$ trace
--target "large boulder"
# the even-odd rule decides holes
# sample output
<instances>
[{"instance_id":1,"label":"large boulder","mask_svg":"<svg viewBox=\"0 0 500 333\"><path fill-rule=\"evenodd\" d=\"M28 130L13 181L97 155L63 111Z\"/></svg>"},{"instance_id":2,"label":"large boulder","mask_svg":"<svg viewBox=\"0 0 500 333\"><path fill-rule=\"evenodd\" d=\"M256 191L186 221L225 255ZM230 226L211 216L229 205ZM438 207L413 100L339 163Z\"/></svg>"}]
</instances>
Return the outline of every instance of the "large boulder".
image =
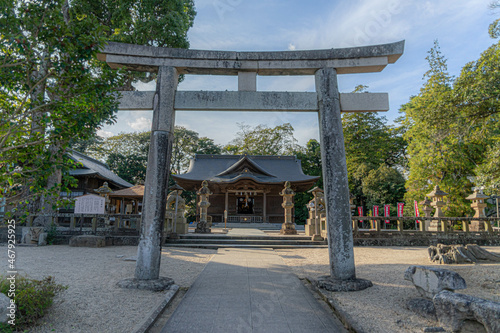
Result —
<instances>
[{"instance_id":1,"label":"large boulder","mask_svg":"<svg viewBox=\"0 0 500 333\"><path fill-rule=\"evenodd\" d=\"M76 247L104 247L106 246L106 242L105 237L101 236L89 235L81 235L77 236L74 236L70 238L69 242L69 246Z\"/></svg>"},{"instance_id":2,"label":"large boulder","mask_svg":"<svg viewBox=\"0 0 500 333\"><path fill-rule=\"evenodd\" d=\"M412 282L420 294L425 297L432 299L435 295L444 290L452 291L466 288L466 281L457 273L446 269L424 266L410 266L405 272L404 279Z\"/></svg>"},{"instance_id":3,"label":"large boulder","mask_svg":"<svg viewBox=\"0 0 500 333\"><path fill-rule=\"evenodd\" d=\"M467 321L476 321L484 326L487 333L496 333L500 332L500 303L490 301L467 295L460 294L447 291L442 291L434 297L433 301L436 310L436 314L441 325L455 332L460 331Z\"/></svg>"},{"instance_id":4,"label":"large boulder","mask_svg":"<svg viewBox=\"0 0 500 333\"><path fill-rule=\"evenodd\" d=\"M433 301L426 298L413 298L409 300L408 300L406 304L407 309L421 316L431 320L436 320L436 313Z\"/></svg>"}]
</instances>

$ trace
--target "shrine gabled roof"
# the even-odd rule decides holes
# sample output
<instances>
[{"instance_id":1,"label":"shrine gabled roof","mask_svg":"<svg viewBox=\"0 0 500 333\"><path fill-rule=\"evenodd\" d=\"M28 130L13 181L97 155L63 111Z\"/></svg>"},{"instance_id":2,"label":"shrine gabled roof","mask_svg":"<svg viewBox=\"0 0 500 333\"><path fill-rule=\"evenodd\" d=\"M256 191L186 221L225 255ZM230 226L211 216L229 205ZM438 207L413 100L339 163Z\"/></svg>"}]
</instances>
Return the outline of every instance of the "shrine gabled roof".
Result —
<instances>
[{"instance_id":1,"label":"shrine gabled roof","mask_svg":"<svg viewBox=\"0 0 500 333\"><path fill-rule=\"evenodd\" d=\"M315 182L319 177L305 175L302 170L300 160L293 156L254 156L243 154L245 155L197 155L191 160L190 167L187 173L180 175L173 175L174 179L179 183L190 181L200 182L204 180L217 183L234 183L241 179L250 179L258 183L267 184L278 184L286 181L295 182Z\"/></svg>"},{"instance_id":2,"label":"shrine gabled roof","mask_svg":"<svg viewBox=\"0 0 500 333\"><path fill-rule=\"evenodd\" d=\"M101 162L91 158L79 152L75 151L70 151L70 157L76 162L82 163L77 169L70 170L69 173L72 176L97 176L102 178L106 180L119 188L128 188L134 186L112 172L107 165Z\"/></svg>"}]
</instances>

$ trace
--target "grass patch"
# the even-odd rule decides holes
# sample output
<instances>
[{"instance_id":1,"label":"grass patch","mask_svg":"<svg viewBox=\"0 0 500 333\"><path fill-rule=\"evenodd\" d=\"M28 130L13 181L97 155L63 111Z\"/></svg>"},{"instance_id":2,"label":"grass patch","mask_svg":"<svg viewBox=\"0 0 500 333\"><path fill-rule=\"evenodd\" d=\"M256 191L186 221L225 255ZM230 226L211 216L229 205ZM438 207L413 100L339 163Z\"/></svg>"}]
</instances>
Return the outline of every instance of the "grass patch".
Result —
<instances>
[{"instance_id":1,"label":"grass patch","mask_svg":"<svg viewBox=\"0 0 500 333\"><path fill-rule=\"evenodd\" d=\"M35 325L38 319L42 318L53 303L54 296L67 289L67 286L56 284L54 278L50 276L40 280L32 279L22 276L17 275L15 283L16 287L14 300L17 308L15 316L15 331L23 331ZM0 276L0 293L9 295L10 283L6 276ZM12 325L4 326L0 323L0 332L14 332Z\"/></svg>"}]
</instances>

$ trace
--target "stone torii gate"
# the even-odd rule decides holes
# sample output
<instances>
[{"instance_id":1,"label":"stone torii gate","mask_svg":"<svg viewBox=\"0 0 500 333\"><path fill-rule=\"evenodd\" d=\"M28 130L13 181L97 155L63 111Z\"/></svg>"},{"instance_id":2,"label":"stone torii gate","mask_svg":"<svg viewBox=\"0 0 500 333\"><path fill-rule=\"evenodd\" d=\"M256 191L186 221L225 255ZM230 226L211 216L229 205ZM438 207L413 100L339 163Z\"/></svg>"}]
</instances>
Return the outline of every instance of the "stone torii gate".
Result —
<instances>
[{"instance_id":1,"label":"stone torii gate","mask_svg":"<svg viewBox=\"0 0 500 333\"><path fill-rule=\"evenodd\" d=\"M117 43L109 43L97 57L113 68L126 68L133 71L158 72L156 91L146 92L121 92L120 110L153 110L153 118L144 197L140 240L134 281L143 284L149 282L156 283L160 280L159 274L161 251L161 230L165 212L167 185L176 110L235 111L286 111L317 112L319 116L320 138L329 244L330 276L320 279L319 286L333 290L357 290L372 285L369 281L356 279L355 270L347 172L344 142L340 112L368 112L385 111L389 110L388 93L338 93L337 74L380 72L389 64L395 62L403 54L404 41L394 43L352 48L317 50L269 52L241 52L177 49ZM256 75L315 75L316 92L259 92L256 88ZM238 75L238 91L177 91L178 74Z\"/></svg>"}]
</instances>

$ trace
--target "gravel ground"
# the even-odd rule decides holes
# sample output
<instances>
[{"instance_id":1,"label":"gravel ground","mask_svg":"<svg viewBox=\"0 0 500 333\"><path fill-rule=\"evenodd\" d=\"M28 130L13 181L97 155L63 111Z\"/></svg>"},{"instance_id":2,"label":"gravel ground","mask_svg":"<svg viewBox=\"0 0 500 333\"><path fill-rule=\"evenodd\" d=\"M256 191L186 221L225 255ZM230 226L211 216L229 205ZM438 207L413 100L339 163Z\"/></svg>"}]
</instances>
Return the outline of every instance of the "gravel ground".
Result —
<instances>
[{"instance_id":1,"label":"gravel ground","mask_svg":"<svg viewBox=\"0 0 500 333\"><path fill-rule=\"evenodd\" d=\"M136 247L75 248L67 246L47 246L43 247L17 247L16 264L19 272L33 278L42 278L49 275L54 276L58 283L70 286L56 301L49 313L32 332L70 332L105 333L130 332L163 298L163 293L135 290L123 290L115 286L117 281L134 276L135 262L122 259L136 256ZM366 332L422 332L423 327L440 325L438 323L423 319L405 309L405 301L419 295L410 282L403 279L405 269L411 265L433 265L428 260L426 247L356 247L354 251L357 273L357 277L371 280L375 285L363 291L347 293L331 293L345 312L349 313ZM173 278L180 287L189 287L217 251L204 249L167 248L162 251L161 275ZM460 292L500 302L500 264L482 264L473 265L434 265L458 272L467 282L468 288ZM329 274L327 249L284 249L276 251L299 277L316 277ZM0 270L4 273L7 269L6 246L0 247L1 255ZM491 252L500 253L500 247L483 247Z\"/></svg>"},{"instance_id":2,"label":"gravel ground","mask_svg":"<svg viewBox=\"0 0 500 333\"><path fill-rule=\"evenodd\" d=\"M139 290L125 290L114 286L121 279L133 277L135 269L135 261L123 261L124 258L135 257L138 248L133 246L94 248L81 248L59 245L61 246L29 247L16 247L16 265L19 272L31 278L39 279L49 275L54 276L57 283L69 286L56 300L49 313L41 321L39 326L30 332L36 333L47 332L64 332L107 333L130 332L164 298L164 293ZM162 250L161 275L173 278L176 284L182 287L189 287L212 257L216 250L168 248ZM0 272L7 271L7 247L0 247L1 255ZM123 258L116 258L123 254Z\"/></svg>"},{"instance_id":3,"label":"gravel ground","mask_svg":"<svg viewBox=\"0 0 500 333\"><path fill-rule=\"evenodd\" d=\"M439 326L438 322L428 321L405 309L406 300L420 296L412 283L404 280L404 271L411 265L437 266L457 272L466 280L468 288L457 292L468 294L500 303L500 263L457 265L437 265L430 262L427 253L427 247L355 247L356 277L371 280L374 286L363 291L328 293L339 303L343 310L349 314L365 332L375 333L404 332L421 332L424 327L432 327ZM288 249L286 250L276 250L293 271L300 277L317 277L323 275L329 275L328 249ZM500 247L482 247L486 250L500 254Z\"/></svg>"}]
</instances>

